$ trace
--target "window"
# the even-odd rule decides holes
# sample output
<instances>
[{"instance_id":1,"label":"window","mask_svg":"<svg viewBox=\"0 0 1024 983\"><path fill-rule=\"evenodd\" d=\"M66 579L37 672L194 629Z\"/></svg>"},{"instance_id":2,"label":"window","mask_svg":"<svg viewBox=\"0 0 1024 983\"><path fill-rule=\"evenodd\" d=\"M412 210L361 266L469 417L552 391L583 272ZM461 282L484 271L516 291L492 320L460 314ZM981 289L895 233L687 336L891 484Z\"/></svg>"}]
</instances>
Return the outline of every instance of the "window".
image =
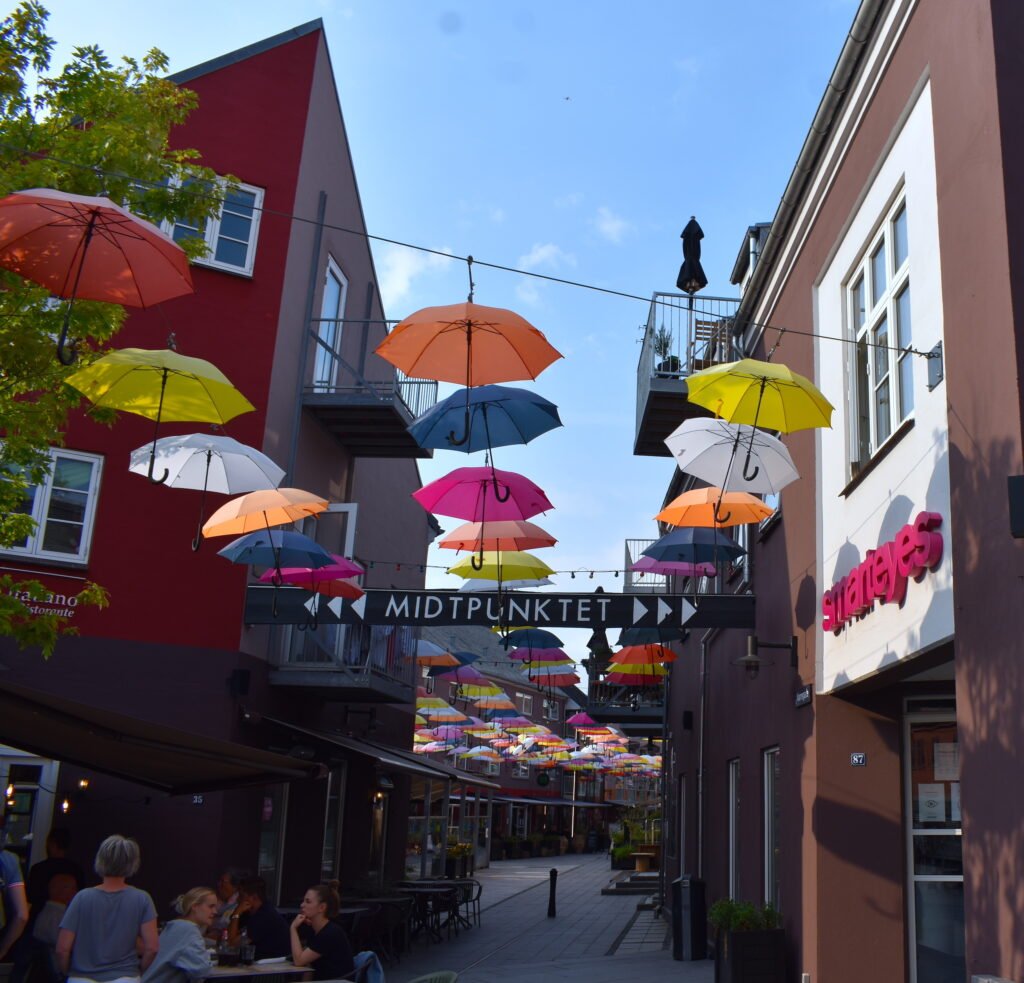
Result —
<instances>
[{"instance_id":1,"label":"window","mask_svg":"<svg viewBox=\"0 0 1024 983\"><path fill-rule=\"evenodd\" d=\"M501 771L501 766L500 762L484 761L485 766L484 773L490 776L499 776Z\"/></svg>"},{"instance_id":2,"label":"window","mask_svg":"<svg viewBox=\"0 0 1024 983\"><path fill-rule=\"evenodd\" d=\"M516 696L519 706L520 711L523 715L528 716L532 715L533 709L533 699L532 695L517 693Z\"/></svg>"},{"instance_id":3,"label":"window","mask_svg":"<svg viewBox=\"0 0 1024 983\"><path fill-rule=\"evenodd\" d=\"M852 473L856 475L913 410L913 357L907 350L912 342L911 305L906 203L902 195L886 214L881 226L855 270L847 294L847 310L851 333L856 342L853 353L852 420Z\"/></svg>"},{"instance_id":4,"label":"window","mask_svg":"<svg viewBox=\"0 0 1024 983\"><path fill-rule=\"evenodd\" d=\"M779 747L763 751L764 813L764 902L773 905L776 909L780 909L779 884L779 827L781 800L780 780L780 758Z\"/></svg>"},{"instance_id":5,"label":"window","mask_svg":"<svg viewBox=\"0 0 1024 983\"><path fill-rule=\"evenodd\" d=\"M530 773L529 768L529 763L517 761L513 763L512 773L512 777L517 778L529 778Z\"/></svg>"},{"instance_id":6,"label":"window","mask_svg":"<svg viewBox=\"0 0 1024 983\"><path fill-rule=\"evenodd\" d=\"M217 189L208 189L198 182L186 182L185 188L194 183L197 185L197 193L222 193L224 198L219 216L211 219L196 219L185 216L163 224L163 228L177 243L187 238L201 238L207 243L208 255L193 261L199 264L248 275L252 275L264 190L253 186L241 185L230 191L220 184Z\"/></svg>"},{"instance_id":7,"label":"window","mask_svg":"<svg viewBox=\"0 0 1024 983\"><path fill-rule=\"evenodd\" d=\"M329 255L327 263L320 316L318 323L316 353L314 362L313 391L326 392L335 388L337 380L341 333L341 323L344 317L348 282L337 263Z\"/></svg>"},{"instance_id":8,"label":"window","mask_svg":"<svg viewBox=\"0 0 1024 983\"><path fill-rule=\"evenodd\" d=\"M46 559L85 563L88 557L102 462L102 457L71 451L50 449L51 464L49 472L41 483L28 487L21 511L32 516L36 523L35 532L20 543L10 547L8 551Z\"/></svg>"},{"instance_id":9,"label":"window","mask_svg":"<svg viewBox=\"0 0 1024 983\"><path fill-rule=\"evenodd\" d=\"M739 862L740 761L738 758L728 761L728 890L730 899L736 899L739 892L738 880Z\"/></svg>"},{"instance_id":10,"label":"window","mask_svg":"<svg viewBox=\"0 0 1024 983\"><path fill-rule=\"evenodd\" d=\"M765 504L774 510L771 515L760 521L758 530L763 531L775 524L781 517L781 492L772 492L766 493L761 496Z\"/></svg>"},{"instance_id":11,"label":"window","mask_svg":"<svg viewBox=\"0 0 1024 983\"><path fill-rule=\"evenodd\" d=\"M551 720L556 720L560 719L560 705L559 700L544 698L544 718Z\"/></svg>"}]
</instances>

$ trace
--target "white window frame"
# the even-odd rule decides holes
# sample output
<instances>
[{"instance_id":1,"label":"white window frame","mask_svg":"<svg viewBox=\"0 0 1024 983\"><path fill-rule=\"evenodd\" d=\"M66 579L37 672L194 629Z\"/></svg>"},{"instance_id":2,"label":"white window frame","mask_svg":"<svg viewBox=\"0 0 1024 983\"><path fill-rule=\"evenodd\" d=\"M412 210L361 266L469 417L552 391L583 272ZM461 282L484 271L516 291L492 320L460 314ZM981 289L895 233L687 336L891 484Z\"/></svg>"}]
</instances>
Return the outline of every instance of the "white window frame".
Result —
<instances>
[{"instance_id":1,"label":"white window frame","mask_svg":"<svg viewBox=\"0 0 1024 983\"><path fill-rule=\"evenodd\" d=\"M728 897L735 900L738 896L739 890L739 820L741 765L739 757L728 760Z\"/></svg>"},{"instance_id":2,"label":"white window frame","mask_svg":"<svg viewBox=\"0 0 1024 983\"><path fill-rule=\"evenodd\" d=\"M316 336L323 344L315 343L315 348L312 387L314 392L329 392L336 387L338 374L344 316L348 298L349 281L334 257L328 254L322 286L320 314L316 329ZM332 277L340 286L338 305L332 311L327 308L328 297L327 286Z\"/></svg>"},{"instance_id":3,"label":"white window frame","mask_svg":"<svg viewBox=\"0 0 1024 983\"><path fill-rule=\"evenodd\" d=\"M193 259L193 263L251 278L253 272L264 198L264 189L251 185L240 183L236 186L239 191L250 193L254 196L251 232L247 245L245 264L241 266L214 259L225 201L222 200L217 216L205 220L205 226L201 238L205 241L209 255ZM165 220L161 225L161 230L173 238L174 229L178 223L173 220ZM227 186L225 181L217 179L216 192L223 199ZM179 182L175 180L171 186L179 186Z\"/></svg>"},{"instance_id":4,"label":"white window frame","mask_svg":"<svg viewBox=\"0 0 1024 983\"><path fill-rule=\"evenodd\" d=\"M484 774L490 776L498 776L501 772L501 766L500 762L486 761L485 762Z\"/></svg>"},{"instance_id":5,"label":"white window frame","mask_svg":"<svg viewBox=\"0 0 1024 983\"><path fill-rule=\"evenodd\" d=\"M559 701L553 698L544 698L544 718L550 720L560 720L560 705Z\"/></svg>"},{"instance_id":6,"label":"white window frame","mask_svg":"<svg viewBox=\"0 0 1024 983\"><path fill-rule=\"evenodd\" d=\"M50 466L45 479L37 485L31 486L36 488L31 515L36 524L35 530L29 537L26 547L9 547L0 549L0 553L49 562L86 567L88 563L104 458L98 455L61 448L49 448ZM86 461L94 465L87 496L82 535L79 551L75 554L44 550L41 546L52 489L52 481L58 457Z\"/></svg>"},{"instance_id":7,"label":"white window frame","mask_svg":"<svg viewBox=\"0 0 1024 983\"><path fill-rule=\"evenodd\" d=\"M515 778L528 779L530 776L530 767L528 762L518 761L514 761L512 769L512 777Z\"/></svg>"},{"instance_id":8,"label":"white window frame","mask_svg":"<svg viewBox=\"0 0 1024 983\"><path fill-rule=\"evenodd\" d=\"M516 693L517 699L519 699L521 715L529 717L533 714L533 696L530 694Z\"/></svg>"},{"instance_id":9,"label":"white window frame","mask_svg":"<svg viewBox=\"0 0 1024 983\"><path fill-rule=\"evenodd\" d=\"M904 361L914 357L905 351L899 351L901 328L898 311L898 301L910 284L909 241L907 253L899 267L895 268L895 220L902 211L907 223L905 190L901 190L893 200L850 274L844 287L846 315L850 338L854 341L849 361L850 443L850 471L853 478L884 447L905 420L913 416L913 389L909 392L910 404L906 412L901 412L906 394L902 391L901 374ZM865 346L866 389L868 401L866 447L862 449L860 393L860 342L873 340L874 333L885 320L887 349ZM872 259L884 247L887 282L877 301L872 300L875 291ZM877 412L876 393L884 383L888 383L888 434L879 438L881 414ZM858 287L862 288L865 308L862 323L858 302ZM910 337L904 340L907 347L912 344L913 319L911 315Z\"/></svg>"},{"instance_id":10,"label":"white window frame","mask_svg":"<svg viewBox=\"0 0 1024 983\"><path fill-rule=\"evenodd\" d=\"M780 910L779 883L779 869L778 858L775 853L779 834L775 818L775 804L782 791L777 787L776 762L781 762L779 746L765 749L762 754L763 796L764 856L764 884L763 899L766 904L771 904Z\"/></svg>"}]
</instances>

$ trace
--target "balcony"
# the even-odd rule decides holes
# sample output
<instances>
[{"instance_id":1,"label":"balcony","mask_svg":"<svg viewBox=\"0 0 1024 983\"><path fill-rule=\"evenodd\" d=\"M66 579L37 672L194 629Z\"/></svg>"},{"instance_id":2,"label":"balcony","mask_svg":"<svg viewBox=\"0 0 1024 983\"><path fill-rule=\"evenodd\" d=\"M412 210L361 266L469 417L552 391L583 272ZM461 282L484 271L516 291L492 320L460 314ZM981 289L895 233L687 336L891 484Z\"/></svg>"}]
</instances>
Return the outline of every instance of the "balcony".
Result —
<instances>
[{"instance_id":1,"label":"balcony","mask_svg":"<svg viewBox=\"0 0 1024 983\"><path fill-rule=\"evenodd\" d=\"M690 403L687 398L686 377L695 371L734 360L737 356L732 345L732 325L740 300L697 295L692 298L684 294L655 293L652 299L637 371L637 405L634 456L670 456L663 441L683 420L697 416L711 416L708 410Z\"/></svg>"},{"instance_id":2,"label":"balcony","mask_svg":"<svg viewBox=\"0 0 1024 983\"><path fill-rule=\"evenodd\" d=\"M437 402L438 385L436 381L409 378L372 353L390 324L385 322L316 319L309 328L303 404L354 456L388 458L429 458L433 451L419 447L406 429L415 419Z\"/></svg>"},{"instance_id":3,"label":"balcony","mask_svg":"<svg viewBox=\"0 0 1024 983\"><path fill-rule=\"evenodd\" d=\"M314 629L290 625L283 626L280 656L277 668L271 671L270 680L273 685L296 688L317 687L324 699L362 703L413 703L415 691L415 630L409 627L321 624Z\"/></svg>"},{"instance_id":4,"label":"balcony","mask_svg":"<svg viewBox=\"0 0 1024 983\"><path fill-rule=\"evenodd\" d=\"M586 711L597 723L616 724L627 736L640 737L661 737L663 728L664 692L662 687L630 687L600 682L590 684Z\"/></svg>"},{"instance_id":5,"label":"balcony","mask_svg":"<svg viewBox=\"0 0 1024 983\"><path fill-rule=\"evenodd\" d=\"M669 579L664 575L640 572L636 572L631 569L632 565L640 559L644 550L654 543L655 539L626 539L625 544L624 579L623 592L636 594L653 593L670 593Z\"/></svg>"}]
</instances>

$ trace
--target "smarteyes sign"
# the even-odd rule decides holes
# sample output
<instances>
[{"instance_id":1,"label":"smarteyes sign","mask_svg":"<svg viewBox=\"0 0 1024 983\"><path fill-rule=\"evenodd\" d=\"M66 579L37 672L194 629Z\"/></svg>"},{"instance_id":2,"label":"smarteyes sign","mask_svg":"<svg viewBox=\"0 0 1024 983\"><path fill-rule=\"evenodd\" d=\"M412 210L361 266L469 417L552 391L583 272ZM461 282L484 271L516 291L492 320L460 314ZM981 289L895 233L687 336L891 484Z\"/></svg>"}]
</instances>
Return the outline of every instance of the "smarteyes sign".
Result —
<instances>
[{"instance_id":1,"label":"smarteyes sign","mask_svg":"<svg viewBox=\"0 0 1024 983\"><path fill-rule=\"evenodd\" d=\"M823 595L821 604L824 630L837 633L852 620L870 613L876 601L900 604L905 599L908 579L920 580L926 571L935 568L941 560L943 549L942 534L936 531L942 523L942 515L932 512L921 512L912 523L903 526L892 540L872 550L868 550L865 559Z\"/></svg>"}]
</instances>

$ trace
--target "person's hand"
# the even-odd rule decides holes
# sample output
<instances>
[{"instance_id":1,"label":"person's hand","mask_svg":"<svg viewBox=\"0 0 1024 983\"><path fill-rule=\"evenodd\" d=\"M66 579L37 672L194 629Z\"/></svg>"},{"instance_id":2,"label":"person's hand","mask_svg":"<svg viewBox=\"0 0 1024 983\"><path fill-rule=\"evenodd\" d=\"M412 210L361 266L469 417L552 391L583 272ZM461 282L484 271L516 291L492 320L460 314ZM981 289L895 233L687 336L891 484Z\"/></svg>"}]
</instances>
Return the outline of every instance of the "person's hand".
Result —
<instances>
[{"instance_id":1,"label":"person's hand","mask_svg":"<svg viewBox=\"0 0 1024 983\"><path fill-rule=\"evenodd\" d=\"M240 916L251 911L251 903L249 899L244 899L237 904L235 908L234 914Z\"/></svg>"},{"instance_id":2,"label":"person's hand","mask_svg":"<svg viewBox=\"0 0 1024 983\"><path fill-rule=\"evenodd\" d=\"M306 923L306 917L300 912L292 922L292 929L297 931L302 925Z\"/></svg>"}]
</instances>

